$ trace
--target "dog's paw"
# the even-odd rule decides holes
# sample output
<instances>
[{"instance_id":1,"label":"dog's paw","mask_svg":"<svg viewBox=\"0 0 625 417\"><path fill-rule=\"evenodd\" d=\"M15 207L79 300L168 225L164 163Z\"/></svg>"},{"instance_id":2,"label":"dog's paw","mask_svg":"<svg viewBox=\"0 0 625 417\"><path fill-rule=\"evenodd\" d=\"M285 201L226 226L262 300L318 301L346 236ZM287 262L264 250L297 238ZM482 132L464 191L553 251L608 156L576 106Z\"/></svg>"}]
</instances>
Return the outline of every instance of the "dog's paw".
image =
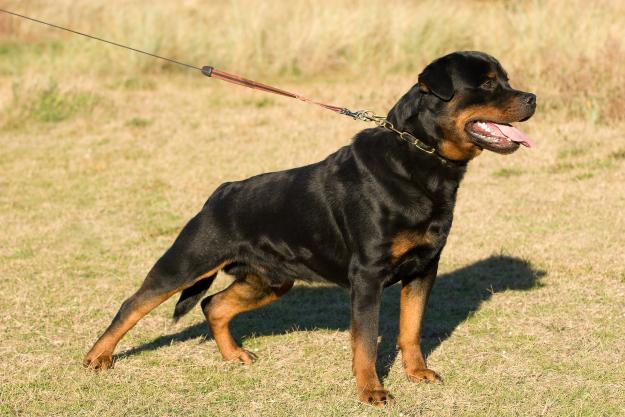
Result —
<instances>
[{"instance_id":1,"label":"dog's paw","mask_svg":"<svg viewBox=\"0 0 625 417\"><path fill-rule=\"evenodd\" d=\"M390 406L394 404L394 398L387 389L380 388L375 389L367 389L359 390L359 394L358 397L361 402L377 407Z\"/></svg>"},{"instance_id":2,"label":"dog's paw","mask_svg":"<svg viewBox=\"0 0 625 417\"><path fill-rule=\"evenodd\" d=\"M407 378L412 382L423 382L436 384L440 384L443 382L441 377L435 372L429 369L420 369L416 370L406 371Z\"/></svg>"},{"instance_id":3,"label":"dog's paw","mask_svg":"<svg viewBox=\"0 0 625 417\"><path fill-rule=\"evenodd\" d=\"M245 349L241 348L233 352L223 359L229 362L237 362L241 363L245 365L249 365L255 362L259 358L255 354Z\"/></svg>"},{"instance_id":4,"label":"dog's paw","mask_svg":"<svg viewBox=\"0 0 625 417\"><path fill-rule=\"evenodd\" d=\"M90 369L97 370L105 370L113 368L114 362L111 354L101 354L97 356L93 356L88 353L84 358L82 362L84 366Z\"/></svg>"}]
</instances>

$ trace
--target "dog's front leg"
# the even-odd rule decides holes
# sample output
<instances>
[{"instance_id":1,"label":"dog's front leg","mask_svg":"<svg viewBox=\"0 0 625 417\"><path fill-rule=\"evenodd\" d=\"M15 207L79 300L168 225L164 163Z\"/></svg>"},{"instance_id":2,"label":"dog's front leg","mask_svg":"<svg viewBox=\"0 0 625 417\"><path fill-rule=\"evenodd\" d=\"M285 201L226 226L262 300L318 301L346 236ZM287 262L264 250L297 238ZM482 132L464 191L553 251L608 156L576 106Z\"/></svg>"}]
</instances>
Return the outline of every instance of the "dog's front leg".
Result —
<instances>
[{"instance_id":1,"label":"dog's front leg","mask_svg":"<svg viewBox=\"0 0 625 417\"><path fill-rule=\"evenodd\" d=\"M429 267L425 273L420 276L402 281L402 286L400 300L400 328L398 340L398 344L402 353L402 359L405 372L409 380L416 382L422 381L434 383L443 382L437 373L427 368L420 344L423 317L430 292L437 274L438 258L436 258Z\"/></svg>"},{"instance_id":2,"label":"dog's front leg","mask_svg":"<svg viewBox=\"0 0 625 417\"><path fill-rule=\"evenodd\" d=\"M352 281L351 294L351 305L352 309L351 320L351 328L353 359L352 369L356 379L359 400L366 403L377 406L390 405L393 401L393 397L382 385L377 375L376 368L379 314L382 290L382 285L377 277L368 278L361 275Z\"/></svg>"}]
</instances>

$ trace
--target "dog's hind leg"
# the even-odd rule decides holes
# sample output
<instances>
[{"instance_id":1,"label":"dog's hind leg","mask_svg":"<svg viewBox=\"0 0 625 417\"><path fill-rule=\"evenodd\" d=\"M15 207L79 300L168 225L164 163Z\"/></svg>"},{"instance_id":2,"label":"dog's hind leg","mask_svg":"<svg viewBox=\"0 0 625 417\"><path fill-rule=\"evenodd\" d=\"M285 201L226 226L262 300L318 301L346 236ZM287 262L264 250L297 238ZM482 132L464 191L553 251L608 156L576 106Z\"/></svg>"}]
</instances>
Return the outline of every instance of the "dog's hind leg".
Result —
<instances>
[{"instance_id":1,"label":"dog's hind leg","mask_svg":"<svg viewBox=\"0 0 625 417\"><path fill-rule=\"evenodd\" d=\"M240 347L233 338L229 330L228 324L238 314L264 306L278 299L291 289L294 282L290 280L278 287L272 287L268 285L259 277L252 275L248 275L244 278L238 279L224 290L204 299L201 304L213 336L224 359L230 361L239 361L245 364L251 364L256 358L254 354Z\"/></svg>"},{"instance_id":2,"label":"dog's hind leg","mask_svg":"<svg viewBox=\"0 0 625 417\"><path fill-rule=\"evenodd\" d=\"M122 304L118 312L107 329L84 357L83 364L88 367L95 369L106 369L113 366L112 355L116 346L123 336L144 316L174 294L192 286L203 279L210 279L228 263L225 257L219 258L220 254L208 254L207 247L219 247L206 237L211 231L202 226L203 219L199 216L195 217L185 227L170 249L160 258L148 274L140 288Z\"/></svg>"},{"instance_id":3,"label":"dog's hind leg","mask_svg":"<svg viewBox=\"0 0 625 417\"><path fill-rule=\"evenodd\" d=\"M180 286L167 284L173 280L165 278L153 269L148 275L139 290L129 298L123 302L118 312L107 329L94 345L84 358L83 365L95 369L107 369L113 366L112 355L116 346L123 336L144 316L174 294L184 289L184 285ZM211 277L226 264L222 263L200 276L198 280L203 276Z\"/></svg>"}]
</instances>

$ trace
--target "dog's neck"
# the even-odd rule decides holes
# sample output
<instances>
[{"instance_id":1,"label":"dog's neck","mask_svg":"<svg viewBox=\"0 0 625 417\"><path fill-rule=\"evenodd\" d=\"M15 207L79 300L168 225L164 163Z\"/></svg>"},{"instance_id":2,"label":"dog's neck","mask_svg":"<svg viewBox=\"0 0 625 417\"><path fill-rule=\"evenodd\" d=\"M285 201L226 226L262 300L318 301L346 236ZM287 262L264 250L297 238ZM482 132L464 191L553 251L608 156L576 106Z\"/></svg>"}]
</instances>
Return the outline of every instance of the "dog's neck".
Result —
<instances>
[{"instance_id":1,"label":"dog's neck","mask_svg":"<svg viewBox=\"0 0 625 417\"><path fill-rule=\"evenodd\" d=\"M422 151L429 149L435 149L431 155L438 158L445 164L456 165L461 167L465 167L469 160L452 160L442 154L440 150L440 141L436 138L440 138L444 135L440 127L430 122L434 118L431 113L432 112L423 101L425 94L419 90L418 85L416 85L388 112L387 119L398 131L408 133L418 139L425 147L416 146L417 149L421 148Z\"/></svg>"},{"instance_id":2,"label":"dog's neck","mask_svg":"<svg viewBox=\"0 0 625 417\"><path fill-rule=\"evenodd\" d=\"M416 188L426 192L430 196L451 197L450 193L454 195L466 171L467 164L449 164L434 155L426 153L414 146L399 139L396 134L382 128L368 129L366 134L356 136L353 145L359 160L380 180L385 182L397 180L414 184Z\"/></svg>"},{"instance_id":3,"label":"dog's neck","mask_svg":"<svg viewBox=\"0 0 625 417\"><path fill-rule=\"evenodd\" d=\"M417 86L413 86L411 90L398 102L388 114L387 119L400 131L409 133L417 138L430 147L437 149L439 144L435 137L441 132L437 132L432 128L424 128L427 124L424 119L426 113L423 107L423 101L424 93L420 92ZM407 105L406 102L414 103L414 105ZM398 117L398 113L402 114L404 117ZM405 110L407 108L410 110Z\"/></svg>"},{"instance_id":4,"label":"dog's neck","mask_svg":"<svg viewBox=\"0 0 625 417\"><path fill-rule=\"evenodd\" d=\"M459 163L451 162L435 155L427 154L416 148L408 144L401 144L404 149L400 152L393 156L400 164L412 182L417 183L423 188L433 195L443 193L447 198L449 193L455 193L466 171L467 163Z\"/></svg>"}]
</instances>

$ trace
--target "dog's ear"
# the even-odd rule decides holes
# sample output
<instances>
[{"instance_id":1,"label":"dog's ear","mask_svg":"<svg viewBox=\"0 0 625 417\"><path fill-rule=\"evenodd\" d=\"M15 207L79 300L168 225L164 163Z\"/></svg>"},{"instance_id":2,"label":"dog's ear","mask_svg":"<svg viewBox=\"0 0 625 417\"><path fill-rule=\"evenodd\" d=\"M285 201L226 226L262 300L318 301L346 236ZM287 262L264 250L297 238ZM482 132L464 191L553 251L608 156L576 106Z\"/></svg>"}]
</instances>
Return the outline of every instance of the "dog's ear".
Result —
<instances>
[{"instance_id":1,"label":"dog's ear","mask_svg":"<svg viewBox=\"0 0 625 417\"><path fill-rule=\"evenodd\" d=\"M419 76L418 80L420 90L425 93L429 93L433 94L442 100L447 101L451 100L454 94L454 88L450 73L449 72L449 66L446 58L435 60L435 61L428 65Z\"/></svg>"}]
</instances>

